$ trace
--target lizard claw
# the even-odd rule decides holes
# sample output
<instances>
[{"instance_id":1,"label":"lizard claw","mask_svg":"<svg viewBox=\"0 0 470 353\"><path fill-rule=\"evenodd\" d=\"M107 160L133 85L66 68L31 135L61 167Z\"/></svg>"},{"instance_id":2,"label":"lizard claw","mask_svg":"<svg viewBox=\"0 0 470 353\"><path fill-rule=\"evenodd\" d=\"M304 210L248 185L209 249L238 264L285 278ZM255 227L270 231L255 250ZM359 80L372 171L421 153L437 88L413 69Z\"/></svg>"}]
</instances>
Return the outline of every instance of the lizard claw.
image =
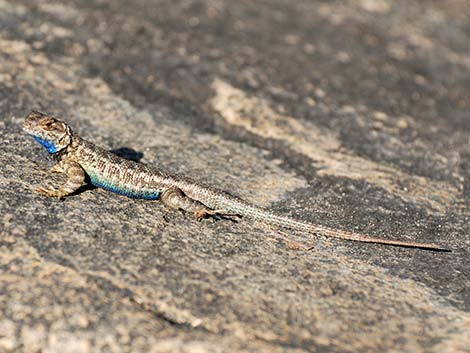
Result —
<instances>
[{"instance_id":1,"label":"lizard claw","mask_svg":"<svg viewBox=\"0 0 470 353\"><path fill-rule=\"evenodd\" d=\"M196 210L194 213L195 220L199 222L200 221L205 218L209 215L206 209L199 209L201 210Z\"/></svg>"},{"instance_id":2,"label":"lizard claw","mask_svg":"<svg viewBox=\"0 0 470 353\"><path fill-rule=\"evenodd\" d=\"M62 167L58 164L55 164L54 166L50 168L50 172L55 173L63 173L64 171Z\"/></svg>"},{"instance_id":3,"label":"lizard claw","mask_svg":"<svg viewBox=\"0 0 470 353\"><path fill-rule=\"evenodd\" d=\"M217 218L218 216L225 217L240 217L240 215L235 213L232 213L228 211L221 209L211 210L213 209L201 209L196 211L195 210L194 214L196 221L201 221L201 220L209 217L213 217Z\"/></svg>"},{"instance_id":4,"label":"lizard claw","mask_svg":"<svg viewBox=\"0 0 470 353\"><path fill-rule=\"evenodd\" d=\"M54 189L50 187L37 186L34 190L35 192L48 197L56 197L62 200L63 196L59 191Z\"/></svg>"},{"instance_id":5,"label":"lizard claw","mask_svg":"<svg viewBox=\"0 0 470 353\"><path fill-rule=\"evenodd\" d=\"M39 194L46 196L50 196L49 195L50 190L47 188L42 186L38 186L34 188L34 191Z\"/></svg>"}]
</instances>

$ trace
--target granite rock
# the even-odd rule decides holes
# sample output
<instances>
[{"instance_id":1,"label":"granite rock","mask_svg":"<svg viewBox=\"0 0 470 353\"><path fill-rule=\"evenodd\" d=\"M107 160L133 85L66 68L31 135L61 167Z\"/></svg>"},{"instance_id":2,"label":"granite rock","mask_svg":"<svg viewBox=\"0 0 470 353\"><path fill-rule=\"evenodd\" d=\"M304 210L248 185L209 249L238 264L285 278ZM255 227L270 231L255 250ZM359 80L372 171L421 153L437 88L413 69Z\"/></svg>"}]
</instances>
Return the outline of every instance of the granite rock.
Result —
<instances>
[{"instance_id":1,"label":"granite rock","mask_svg":"<svg viewBox=\"0 0 470 353\"><path fill-rule=\"evenodd\" d=\"M470 87L469 6L466 1L294 1L275 0L263 2L114 0L0 1L0 352L379 352L464 352L470 341L470 147ZM33 185L59 183L64 177L48 173L52 162L38 144L21 131L21 123L30 110L40 110L65 119L81 136L135 159L218 186L252 202L317 223L376 236L440 243L453 251L443 253L317 238L311 251L294 250L277 239L278 229L267 229L245 222L196 222L189 216L176 214L151 201L133 200L93 188L61 201L45 198L32 192Z\"/></svg>"}]
</instances>

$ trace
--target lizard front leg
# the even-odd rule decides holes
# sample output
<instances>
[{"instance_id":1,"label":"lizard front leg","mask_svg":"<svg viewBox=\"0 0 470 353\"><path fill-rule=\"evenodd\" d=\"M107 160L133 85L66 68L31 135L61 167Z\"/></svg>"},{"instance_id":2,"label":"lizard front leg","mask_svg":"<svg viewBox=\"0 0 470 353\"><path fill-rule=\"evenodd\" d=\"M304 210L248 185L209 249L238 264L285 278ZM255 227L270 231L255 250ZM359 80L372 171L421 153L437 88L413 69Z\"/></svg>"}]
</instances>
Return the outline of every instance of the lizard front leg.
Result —
<instances>
[{"instance_id":1,"label":"lizard front leg","mask_svg":"<svg viewBox=\"0 0 470 353\"><path fill-rule=\"evenodd\" d=\"M225 216L236 216L236 215L225 210L214 210L209 208L202 203L189 197L183 193L183 191L177 188L171 188L164 191L161 197L162 203L171 208L177 210L182 210L188 212L193 212L196 220L199 221L205 218L212 216L220 215Z\"/></svg>"},{"instance_id":2,"label":"lizard front leg","mask_svg":"<svg viewBox=\"0 0 470 353\"><path fill-rule=\"evenodd\" d=\"M68 178L66 182L57 189L50 187L44 187L40 186L35 189L35 191L41 194L49 197L53 197L62 198L69 195L73 193L81 187L85 181L85 173L81 166L77 162L69 161L67 162L63 162L59 165L55 165L50 171L57 172L62 172L66 174Z\"/></svg>"}]
</instances>

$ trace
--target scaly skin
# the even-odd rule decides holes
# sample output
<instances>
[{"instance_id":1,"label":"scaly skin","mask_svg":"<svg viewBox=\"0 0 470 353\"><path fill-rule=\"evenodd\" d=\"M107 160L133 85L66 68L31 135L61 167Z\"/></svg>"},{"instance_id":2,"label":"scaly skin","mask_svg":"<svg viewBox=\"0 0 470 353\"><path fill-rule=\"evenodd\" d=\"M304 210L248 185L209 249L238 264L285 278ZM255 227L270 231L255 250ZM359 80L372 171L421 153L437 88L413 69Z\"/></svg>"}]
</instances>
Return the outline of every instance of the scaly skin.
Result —
<instances>
[{"instance_id":1,"label":"scaly skin","mask_svg":"<svg viewBox=\"0 0 470 353\"><path fill-rule=\"evenodd\" d=\"M172 175L162 170L140 163L121 158L75 135L66 123L45 114L33 111L27 116L23 129L47 149L58 164L51 171L67 173L68 181L57 189L40 187L35 190L46 196L61 198L75 193L87 180L96 186L130 197L157 200L172 208L192 212L198 220L211 216L241 216L270 225L274 225L311 234L356 241L433 250L446 250L438 245L377 238L331 228L286 217L250 204L225 192L181 176Z\"/></svg>"}]
</instances>

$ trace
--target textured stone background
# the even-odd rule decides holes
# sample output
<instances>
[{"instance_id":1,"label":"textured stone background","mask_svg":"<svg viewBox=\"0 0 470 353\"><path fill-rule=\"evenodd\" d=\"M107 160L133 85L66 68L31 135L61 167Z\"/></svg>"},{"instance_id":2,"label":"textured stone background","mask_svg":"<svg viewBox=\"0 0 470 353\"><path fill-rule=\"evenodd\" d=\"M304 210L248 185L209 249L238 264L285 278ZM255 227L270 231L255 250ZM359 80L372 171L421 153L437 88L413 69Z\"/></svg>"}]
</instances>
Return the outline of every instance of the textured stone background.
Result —
<instances>
[{"instance_id":1,"label":"textured stone background","mask_svg":"<svg viewBox=\"0 0 470 353\"><path fill-rule=\"evenodd\" d=\"M470 339L469 135L470 127L470 4L467 0L415 1L402 0L322 1L160 1L140 0L0 1L0 352L382 352L463 352ZM60 202L31 193L31 186L61 181L47 171L51 163L43 150L19 128L26 114L33 108L65 118L79 134L107 147L221 187L258 204L336 228L359 231L378 236L440 243L454 250L449 254L323 239L314 240L314 251L294 251L275 239L276 232L245 223L195 222L190 217L170 212L154 202L130 200L95 188Z\"/></svg>"}]
</instances>

